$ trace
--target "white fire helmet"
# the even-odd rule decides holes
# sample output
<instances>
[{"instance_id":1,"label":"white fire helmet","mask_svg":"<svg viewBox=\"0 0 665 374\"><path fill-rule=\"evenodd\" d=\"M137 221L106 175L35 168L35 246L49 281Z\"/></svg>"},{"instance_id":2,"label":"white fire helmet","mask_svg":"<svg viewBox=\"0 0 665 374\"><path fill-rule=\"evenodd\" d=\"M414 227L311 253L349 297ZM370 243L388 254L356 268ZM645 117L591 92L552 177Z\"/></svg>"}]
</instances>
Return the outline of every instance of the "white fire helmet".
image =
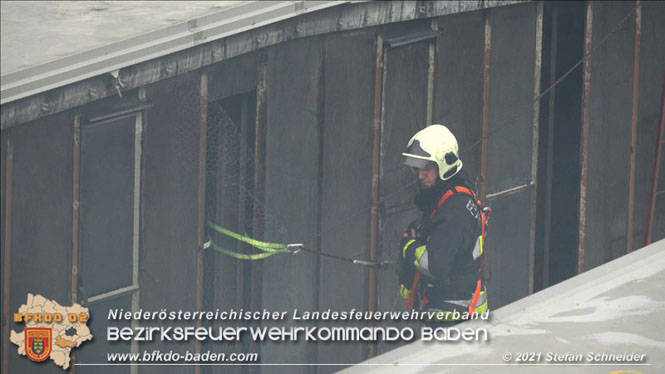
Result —
<instances>
[{"instance_id":1,"label":"white fire helmet","mask_svg":"<svg viewBox=\"0 0 665 374\"><path fill-rule=\"evenodd\" d=\"M419 131L412 137L408 143L406 151L401 154L406 158L403 163L416 168L424 168L429 161L434 162L438 165L439 171L439 175L442 180L448 180L458 173L462 168L463 164L458 155L458 144L456 138L447 127L439 124L433 124Z\"/></svg>"}]
</instances>

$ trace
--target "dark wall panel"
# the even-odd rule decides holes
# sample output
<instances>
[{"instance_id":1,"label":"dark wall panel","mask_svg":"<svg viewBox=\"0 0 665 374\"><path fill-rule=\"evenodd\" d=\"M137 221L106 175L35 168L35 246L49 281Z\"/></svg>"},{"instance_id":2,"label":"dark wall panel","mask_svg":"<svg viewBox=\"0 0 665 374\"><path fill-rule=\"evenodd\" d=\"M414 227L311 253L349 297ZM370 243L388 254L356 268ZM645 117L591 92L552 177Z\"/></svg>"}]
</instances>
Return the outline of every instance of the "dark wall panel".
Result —
<instances>
[{"instance_id":1,"label":"dark wall panel","mask_svg":"<svg viewBox=\"0 0 665 374\"><path fill-rule=\"evenodd\" d=\"M491 24L490 99L487 190L488 194L527 184L531 181L533 126L533 108L537 4L524 4L492 9L490 17ZM530 288L531 224L531 192L521 192L515 196L498 198L489 202L495 213L492 219L491 237L503 239L493 242L488 239L488 263L494 275L493 286L489 296L492 308L497 308L528 294ZM506 199L517 199L509 206L503 204ZM498 256L489 256L492 252Z\"/></svg>"},{"instance_id":2,"label":"dark wall panel","mask_svg":"<svg viewBox=\"0 0 665 374\"><path fill-rule=\"evenodd\" d=\"M198 189L199 142L199 115L200 79L198 74L191 73L150 86L150 99L155 105L147 112L143 134L142 214L141 292L141 307L145 310L159 310L163 308L170 310L190 310L196 307L196 276ZM169 350L183 352L187 349L193 351L194 343L170 345L166 343L156 342L150 345L141 345L141 348ZM189 373L194 371L194 367L144 367L141 371L146 373L155 372Z\"/></svg>"},{"instance_id":3,"label":"dark wall panel","mask_svg":"<svg viewBox=\"0 0 665 374\"><path fill-rule=\"evenodd\" d=\"M135 116L131 116L103 124L83 126L81 139L80 210L81 214L80 225L81 248L80 253L80 281L89 297L123 287L131 286L132 282L134 185Z\"/></svg>"},{"instance_id":4,"label":"dark wall panel","mask_svg":"<svg viewBox=\"0 0 665 374\"><path fill-rule=\"evenodd\" d=\"M593 50L591 60L590 118L588 140L587 190L586 211L586 229L584 247L584 269L587 270L625 254L627 245L626 239L630 166L632 91L635 20L634 15L626 20L606 42ZM598 41L614 29L617 24L634 6L634 2L594 2L593 7L593 40Z\"/></svg>"},{"instance_id":5,"label":"dark wall panel","mask_svg":"<svg viewBox=\"0 0 665 374\"><path fill-rule=\"evenodd\" d=\"M340 256L364 259L369 259L369 237L372 143L372 130L375 47L375 38L370 32L329 38L325 45L325 92L323 142L322 226L321 249ZM368 268L332 259L322 258L320 270L319 306L321 310L331 309L335 310L366 309L368 305ZM318 361L328 363L348 363L364 360L367 343L345 343L319 345ZM338 371L339 367L319 368L319 372Z\"/></svg>"},{"instance_id":6,"label":"dark wall panel","mask_svg":"<svg viewBox=\"0 0 665 374\"><path fill-rule=\"evenodd\" d=\"M316 248L317 242L314 237L318 231L319 208L319 163L320 141L319 105L321 68L321 43L317 38L290 42L268 51L267 96L265 206L265 231L264 238L268 241L287 243L303 242L308 248ZM262 306L268 310L317 309L317 258L309 253L302 252L294 256L276 255L263 262L263 273ZM271 363L314 362L317 348L315 344L299 342L284 344L262 344L261 362ZM310 366L286 367L263 367L262 372L278 372L301 373L314 371ZM287 321L279 324L283 326L291 323Z\"/></svg>"},{"instance_id":7,"label":"dark wall panel","mask_svg":"<svg viewBox=\"0 0 665 374\"><path fill-rule=\"evenodd\" d=\"M406 166L402 164L404 151L409 140L415 133L426 126L426 117L428 66L428 42L420 42L413 44L384 50L385 62L385 75L383 91L383 129L381 139L381 160L380 201L379 242L378 259L384 261L395 261L400 250L399 245L403 233L410 222L417 218L420 214L413 205L413 198L418 191L416 175ZM399 282L394 271L379 271L378 276L378 310L405 310L404 301L399 294ZM382 342L378 344L378 353L396 348L397 344ZM405 30L401 35L408 35L416 30ZM388 322L392 327L395 323Z\"/></svg>"},{"instance_id":8,"label":"dark wall panel","mask_svg":"<svg viewBox=\"0 0 665 374\"><path fill-rule=\"evenodd\" d=\"M209 74L209 91L208 95L209 101L212 101L250 91L256 89L257 79L257 62L260 58L260 53L253 53L226 60L208 68Z\"/></svg>"},{"instance_id":9,"label":"dark wall panel","mask_svg":"<svg viewBox=\"0 0 665 374\"><path fill-rule=\"evenodd\" d=\"M64 306L71 305L70 289L72 237L72 210L73 116L70 111L40 119L11 130L11 139L13 147L13 196L11 268L10 313L18 311L19 306L26 303L28 293L39 294ZM9 346L9 367L11 373L61 373L62 369L54 364L36 365L26 357L17 355L14 344L7 342ZM9 329L21 333L26 325L13 323L9 318Z\"/></svg>"},{"instance_id":10,"label":"dark wall panel","mask_svg":"<svg viewBox=\"0 0 665 374\"><path fill-rule=\"evenodd\" d=\"M531 167L532 157L534 80L536 36L536 4L524 4L492 9L490 22L492 26L490 72L490 107L488 153L488 194L528 183L531 178Z\"/></svg>"},{"instance_id":11,"label":"dark wall panel","mask_svg":"<svg viewBox=\"0 0 665 374\"><path fill-rule=\"evenodd\" d=\"M245 93L253 99L248 103L249 117L246 125L251 133L255 124L255 93L259 71L258 62L265 57L265 52L257 52L233 58L211 66L208 70L208 161L208 171L206 216L221 226L237 232L244 231L253 234L252 227L248 226L252 216L251 208L254 197L248 189L252 189L253 175L250 166L254 164L254 138L242 139L241 132L242 121L241 117L242 105L239 95ZM204 305L212 305L216 308L224 309L237 308L249 305L253 286L249 280L250 264L246 261L236 259L211 250L205 261L213 263L208 276L203 280L206 284L214 279L214 288L205 294L212 294L212 300L204 300ZM243 244L234 239L207 229L214 242L223 248L251 253L249 246ZM247 168L241 178L241 169L240 155L243 141L247 146ZM224 352L231 353L239 350L234 344L228 344L223 346ZM245 225L239 231L239 219L241 207L244 211ZM213 372L222 372L224 368L208 368ZM238 285L238 278L241 274L246 281ZM245 201L239 201L242 194ZM260 207L261 202L253 202Z\"/></svg>"},{"instance_id":12,"label":"dark wall panel","mask_svg":"<svg viewBox=\"0 0 665 374\"><path fill-rule=\"evenodd\" d=\"M566 78L560 81L550 95L545 96L541 101L541 113L548 111L552 94L555 100L552 107L552 127L551 131L552 159L550 180L538 180L540 197L545 199L544 183L551 184L550 236L544 240L549 240L549 263L547 267L549 273L545 279L545 284L554 284L573 276L577 273L578 258L580 171L583 77L583 68L576 68ZM555 65L556 74L555 79L559 79L581 60L584 54L585 14L585 3L558 3L555 8L557 12L556 58ZM549 118L541 116L541 134L548 132ZM548 65L552 56L545 49L543 63ZM539 150L539 157L546 159L548 150L544 147ZM544 164L538 175L547 176ZM552 12L547 11L547 18L551 19ZM550 73L543 71L546 79ZM547 88L552 83L548 81Z\"/></svg>"},{"instance_id":13,"label":"dark wall panel","mask_svg":"<svg viewBox=\"0 0 665 374\"><path fill-rule=\"evenodd\" d=\"M105 363L108 359L107 353L127 353L131 351L131 345L125 342L119 343L115 342L111 342L106 339L106 331L109 326L123 328L131 326L131 321L118 321L108 320L107 316L110 309L122 309L127 311L131 311L131 295L124 295L124 296L113 298L98 302L88 306L91 317L87 324L94 336L92 341L84 343L80 348L75 350L77 354L77 361L80 363ZM81 366L76 368L76 373L83 374L129 374L131 369L127 366L120 367L108 366Z\"/></svg>"},{"instance_id":14,"label":"dark wall panel","mask_svg":"<svg viewBox=\"0 0 665 374\"><path fill-rule=\"evenodd\" d=\"M2 131L0 134L0 213L0 230L1 234L0 245L0 261L3 265L0 265L0 279L3 285L0 289L0 304L4 309L4 304L5 298L10 296L5 294L4 286L5 266L5 226L7 217L6 216L6 198L8 155L8 142L10 131ZM0 340L0 355L10 342L7 342L3 339ZM4 325L0 330L0 334L4 334ZM6 318L3 314L1 317Z\"/></svg>"},{"instance_id":15,"label":"dark wall panel","mask_svg":"<svg viewBox=\"0 0 665 374\"><path fill-rule=\"evenodd\" d=\"M636 249L644 246L646 237L646 226L651 187L652 172L657 142L656 138L658 129L659 114L665 68L665 8L664 2L642 2L642 25L640 47L640 60L638 125L636 155L635 200L633 248ZM651 240L655 241L665 237L665 225L661 221L660 225L654 225L655 230ZM663 181L664 173L661 168L661 182L658 189L665 190L665 185ZM662 205L658 211L662 215L664 209ZM665 166L664 155L660 164Z\"/></svg>"},{"instance_id":16,"label":"dark wall panel","mask_svg":"<svg viewBox=\"0 0 665 374\"><path fill-rule=\"evenodd\" d=\"M448 126L455 135L458 141L460 149L460 157L464 162L463 168L472 182L480 175L482 122L483 88L484 23L483 12L468 12L457 15L442 17L438 19L439 31L437 46L435 122Z\"/></svg>"},{"instance_id":17,"label":"dark wall panel","mask_svg":"<svg viewBox=\"0 0 665 374\"><path fill-rule=\"evenodd\" d=\"M529 257L525 254L528 247L528 237L524 238L531 228L529 219L519 219L515 217L528 217L528 208L530 204L532 190L523 190L516 193L502 196L490 201L493 210L489 227L486 236L486 260L491 272L491 279L487 282L489 303L489 307L494 310L513 301L520 299L528 294L529 274Z\"/></svg>"}]
</instances>

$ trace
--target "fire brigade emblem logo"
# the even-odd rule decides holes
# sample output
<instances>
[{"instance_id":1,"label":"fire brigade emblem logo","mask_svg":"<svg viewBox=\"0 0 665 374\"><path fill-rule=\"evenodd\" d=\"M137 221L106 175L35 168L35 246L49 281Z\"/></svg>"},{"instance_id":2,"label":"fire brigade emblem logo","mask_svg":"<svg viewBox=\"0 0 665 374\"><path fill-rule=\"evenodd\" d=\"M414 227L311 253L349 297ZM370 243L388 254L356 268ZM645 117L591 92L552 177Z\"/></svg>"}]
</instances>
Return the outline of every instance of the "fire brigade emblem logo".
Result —
<instances>
[{"instance_id":1,"label":"fire brigade emblem logo","mask_svg":"<svg viewBox=\"0 0 665 374\"><path fill-rule=\"evenodd\" d=\"M24 331L26 344L25 349L26 354L30 360L38 362L44 361L50 356L52 345L52 328L26 328Z\"/></svg>"}]
</instances>

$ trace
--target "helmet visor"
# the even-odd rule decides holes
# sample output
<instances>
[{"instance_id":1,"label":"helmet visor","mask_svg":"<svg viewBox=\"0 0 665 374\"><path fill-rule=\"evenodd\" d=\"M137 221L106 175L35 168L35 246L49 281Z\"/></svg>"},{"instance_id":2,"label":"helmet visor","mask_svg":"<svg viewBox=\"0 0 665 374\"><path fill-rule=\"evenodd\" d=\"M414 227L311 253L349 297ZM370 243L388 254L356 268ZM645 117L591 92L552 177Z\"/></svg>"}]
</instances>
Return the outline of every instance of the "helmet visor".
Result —
<instances>
[{"instance_id":1,"label":"helmet visor","mask_svg":"<svg viewBox=\"0 0 665 374\"><path fill-rule=\"evenodd\" d=\"M412 157L405 156L404 159L403 164L406 165L419 169L425 168L431 161Z\"/></svg>"}]
</instances>

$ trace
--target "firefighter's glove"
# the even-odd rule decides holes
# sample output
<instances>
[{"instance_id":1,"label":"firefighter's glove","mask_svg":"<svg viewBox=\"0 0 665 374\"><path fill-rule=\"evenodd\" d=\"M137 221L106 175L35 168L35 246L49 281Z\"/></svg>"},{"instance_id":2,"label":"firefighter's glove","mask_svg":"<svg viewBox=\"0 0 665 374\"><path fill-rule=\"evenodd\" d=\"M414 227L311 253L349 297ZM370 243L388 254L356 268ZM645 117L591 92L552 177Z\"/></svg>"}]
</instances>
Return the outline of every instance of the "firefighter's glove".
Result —
<instances>
[{"instance_id":1,"label":"firefighter's glove","mask_svg":"<svg viewBox=\"0 0 665 374\"><path fill-rule=\"evenodd\" d=\"M401 239L400 247L401 251L396 262L397 266L396 267L397 273L400 283L400 293L403 297L408 298L415 274L416 270L417 270L414 264L416 253L416 248L423 246L425 244L421 241L413 238L405 237Z\"/></svg>"},{"instance_id":2,"label":"firefighter's glove","mask_svg":"<svg viewBox=\"0 0 665 374\"><path fill-rule=\"evenodd\" d=\"M416 238L420 238L423 230L423 223L422 219L419 219L412 221L408 226L403 236L403 237ZM402 246L399 247L402 248Z\"/></svg>"}]
</instances>

